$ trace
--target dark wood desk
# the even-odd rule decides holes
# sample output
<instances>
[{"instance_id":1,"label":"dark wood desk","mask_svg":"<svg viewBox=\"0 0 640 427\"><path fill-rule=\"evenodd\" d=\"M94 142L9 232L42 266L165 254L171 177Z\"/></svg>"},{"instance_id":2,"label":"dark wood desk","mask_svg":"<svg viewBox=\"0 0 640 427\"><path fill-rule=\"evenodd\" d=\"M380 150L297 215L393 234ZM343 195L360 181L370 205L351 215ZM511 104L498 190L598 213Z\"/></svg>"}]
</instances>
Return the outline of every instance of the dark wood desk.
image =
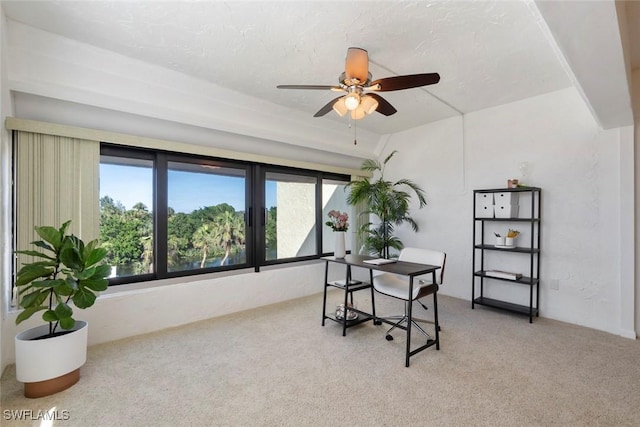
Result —
<instances>
[{"instance_id":1,"label":"dark wood desk","mask_svg":"<svg viewBox=\"0 0 640 427\"><path fill-rule=\"evenodd\" d=\"M373 270L408 276L409 280L408 296L413 295L414 277L428 274L432 274L432 283L436 283L436 270L440 269L440 266L399 261L393 263L378 265L366 263L363 261L375 259L375 257L355 255L346 255L343 259L332 256L321 258L326 261L325 268L323 310L322 326L327 318L342 324L343 328L343 336L346 336L346 328L371 320L378 325L384 322L390 324L395 323L376 317L373 283ZM352 309L360 315L358 319L351 321L347 321L347 304L350 296L353 303L353 292L371 288L372 313L368 313L358 309ZM345 290L344 300L345 314L342 319L337 319L326 314L327 289L330 285ZM439 351L439 325L435 322L435 340L427 340L426 344L411 351L410 337L411 331L411 322L408 322L407 327L397 326L406 330L406 364L408 368L410 357L434 344ZM328 281L329 263L337 263L346 265L345 286ZM351 267L365 268L369 270L369 283L363 282L351 284L352 280ZM407 315L411 318L412 304L408 303ZM437 305L434 306L435 319L437 319Z\"/></svg>"}]
</instances>

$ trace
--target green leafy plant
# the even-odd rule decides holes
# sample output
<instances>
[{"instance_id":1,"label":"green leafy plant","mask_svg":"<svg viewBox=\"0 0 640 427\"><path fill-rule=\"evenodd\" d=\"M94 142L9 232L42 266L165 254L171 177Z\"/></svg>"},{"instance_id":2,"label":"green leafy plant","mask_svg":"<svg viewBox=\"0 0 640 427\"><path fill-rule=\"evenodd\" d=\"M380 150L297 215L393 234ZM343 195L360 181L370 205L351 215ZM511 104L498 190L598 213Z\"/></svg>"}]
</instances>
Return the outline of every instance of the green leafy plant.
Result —
<instances>
[{"instance_id":1,"label":"green leafy plant","mask_svg":"<svg viewBox=\"0 0 640 427\"><path fill-rule=\"evenodd\" d=\"M361 213L366 215L373 214L379 218L380 222L376 224L369 222L363 225L358 232L365 237L365 244L370 251L375 251L380 257L389 258L391 248L401 250L404 246L400 239L394 236L394 227L407 222L414 231L418 231L419 227L409 214L409 204L413 193L418 199L420 209L426 205L425 194L421 187L409 179L403 179L393 182L384 179L384 173L385 167L397 151L393 150L381 163L377 160L369 159L364 161L361 166L361 170L380 174L376 180L367 179L352 181L347 185L350 191L347 201L351 206L364 202L368 209Z\"/></svg>"},{"instance_id":2,"label":"green leafy plant","mask_svg":"<svg viewBox=\"0 0 640 427\"><path fill-rule=\"evenodd\" d=\"M66 234L71 221L67 221L58 229L49 226L35 227L35 231L41 239L31 243L44 251L28 250L16 251L16 253L38 257L40 261L24 264L16 276L16 284L20 297L20 307L25 308L16 319L16 324L23 322L39 311L43 311L42 320L49 323L49 336L55 335L58 325L65 330L72 329L75 324L72 307L68 304L71 300L76 308L85 309L94 305L98 292L107 290L110 266L101 264L107 253L105 249L100 248L97 239L86 244L76 236Z\"/></svg>"}]
</instances>

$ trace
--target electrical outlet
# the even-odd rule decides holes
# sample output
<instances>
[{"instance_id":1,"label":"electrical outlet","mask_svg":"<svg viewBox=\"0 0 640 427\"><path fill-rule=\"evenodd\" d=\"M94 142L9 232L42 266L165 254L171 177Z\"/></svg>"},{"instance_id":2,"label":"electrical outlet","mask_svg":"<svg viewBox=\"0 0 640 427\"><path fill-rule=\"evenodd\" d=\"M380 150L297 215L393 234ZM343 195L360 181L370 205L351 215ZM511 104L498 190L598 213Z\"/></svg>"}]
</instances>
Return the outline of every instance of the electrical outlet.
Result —
<instances>
[{"instance_id":1,"label":"electrical outlet","mask_svg":"<svg viewBox=\"0 0 640 427\"><path fill-rule=\"evenodd\" d=\"M559 280L557 279L553 279L551 280L550 281L550 289L555 290L559 290Z\"/></svg>"}]
</instances>

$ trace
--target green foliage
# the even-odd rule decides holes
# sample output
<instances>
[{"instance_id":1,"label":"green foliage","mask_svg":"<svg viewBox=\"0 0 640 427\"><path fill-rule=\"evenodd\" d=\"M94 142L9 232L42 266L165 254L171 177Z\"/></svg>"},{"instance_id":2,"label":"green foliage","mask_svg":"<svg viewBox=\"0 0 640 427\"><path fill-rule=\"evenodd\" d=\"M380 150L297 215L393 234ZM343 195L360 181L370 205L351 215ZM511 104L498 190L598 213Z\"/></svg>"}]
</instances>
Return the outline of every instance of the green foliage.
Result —
<instances>
[{"instance_id":1,"label":"green foliage","mask_svg":"<svg viewBox=\"0 0 640 427\"><path fill-rule=\"evenodd\" d=\"M268 209L267 215L267 220L265 226L265 246L267 251L275 251L277 248L277 207L273 206Z\"/></svg>"},{"instance_id":2,"label":"green foliage","mask_svg":"<svg viewBox=\"0 0 640 427\"><path fill-rule=\"evenodd\" d=\"M169 270L185 268L197 261L203 269L210 258L221 258L223 263L228 261L230 255L244 248L245 233L244 212L236 212L232 206L225 202L217 205L202 207L190 213L177 212L169 206L168 210L167 233L167 262ZM101 220L100 237L103 247L107 252L105 259L107 264L117 266L128 274L141 274L153 272L154 251L153 232L153 216L144 204L138 203L128 210L119 202L114 201L110 196L100 198L100 212Z\"/></svg>"},{"instance_id":3,"label":"green foliage","mask_svg":"<svg viewBox=\"0 0 640 427\"><path fill-rule=\"evenodd\" d=\"M409 179L401 179L395 182L384 180L384 170L386 165L396 153L395 149L382 163L374 159L365 160L361 166L361 170L380 174L376 180L368 179L352 181L347 185L350 191L347 201L350 205L365 203L368 209L361 213L365 215L373 214L381 221L377 224L369 223L363 225L358 232L365 236L365 243L368 249L374 251L381 257L389 258L389 248L399 250L403 248L402 242L393 235L395 226L408 223L414 231L418 231L418 224L409 216L409 210L412 194L417 197L420 209L426 205L425 194L421 187Z\"/></svg>"},{"instance_id":4,"label":"green foliage","mask_svg":"<svg viewBox=\"0 0 640 427\"><path fill-rule=\"evenodd\" d=\"M112 198L105 196L100 199L100 239L103 243L103 248L108 252L104 262L110 265L116 265L129 264L136 265L135 274L149 273L153 251L153 216L144 204L138 203L129 211L119 202L114 202Z\"/></svg>"},{"instance_id":5,"label":"green foliage","mask_svg":"<svg viewBox=\"0 0 640 427\"><path fill-rule=\"evenodd\" d=\"M239 215L232 211L226 211L215 217L213 224L213 231L214 243L215 245L224 249L224 256L221 261L220 265L224 265L227 262L232 251L235 247L244 245L245 241L245 224L243 215Z\"/></svg>"},{"instance_id":6,"label":"green foliage","mask_svg":"<svg viewBox=\"0 0 640 427\"><path fill-rule=\"evenodd\" d=\"M63 329L70 329L74 327L73 309L67 304L71 300L77 308L84 309L93 306L98 292L106 290L108 285L107 278L111 267L101 264L108 252L100 247L96 239L86 244L76 236L66 234L71 221L67 221L58 229L49 226L35 227L35 231L42 240L32 242L35 246L51 253L45 253L29 250L15 252L49 260L39 261L23 265L16 277L16 286L21 297L20 306L25 309L17 316L16 324L23 322L39 311L44 311L42 319L49 324L49 335L54 334L58 325Z\"/></svg>"}]
</instances>

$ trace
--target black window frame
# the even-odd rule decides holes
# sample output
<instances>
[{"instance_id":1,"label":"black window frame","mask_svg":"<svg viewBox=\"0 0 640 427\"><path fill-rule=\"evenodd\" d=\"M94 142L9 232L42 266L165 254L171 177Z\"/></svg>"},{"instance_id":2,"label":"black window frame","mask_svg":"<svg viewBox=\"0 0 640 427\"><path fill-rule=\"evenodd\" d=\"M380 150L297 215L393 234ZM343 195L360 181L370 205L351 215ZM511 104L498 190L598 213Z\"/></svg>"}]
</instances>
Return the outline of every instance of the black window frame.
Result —
<instances>
[{"instance_id":1,"label":"black window frame","mask_svg":"<svg viewBox=\"0 0 640 427\"><path fill-rule=\"evenodd\" d=\"M100 148L100 156L108 156L149 160L153 160L153 215L154 249L154 273L108 278L110 286L198 275L251 268L258 272L263 267L317 259L333 252L323 252L322 243L323 232L322 203L322 180L332 180L350 183L350 175L254 162L152 149L142 148L102 142ZM168 162L182 162L245 169L245 243L246 263L172 272L167 271L168 231ZM314 255L270 260L266 260L265 233L265 213L266 206L265 179L267 172L272 172L313 177L315 181L315 241L316 250Z\"/></svg>"}]
</instances>

